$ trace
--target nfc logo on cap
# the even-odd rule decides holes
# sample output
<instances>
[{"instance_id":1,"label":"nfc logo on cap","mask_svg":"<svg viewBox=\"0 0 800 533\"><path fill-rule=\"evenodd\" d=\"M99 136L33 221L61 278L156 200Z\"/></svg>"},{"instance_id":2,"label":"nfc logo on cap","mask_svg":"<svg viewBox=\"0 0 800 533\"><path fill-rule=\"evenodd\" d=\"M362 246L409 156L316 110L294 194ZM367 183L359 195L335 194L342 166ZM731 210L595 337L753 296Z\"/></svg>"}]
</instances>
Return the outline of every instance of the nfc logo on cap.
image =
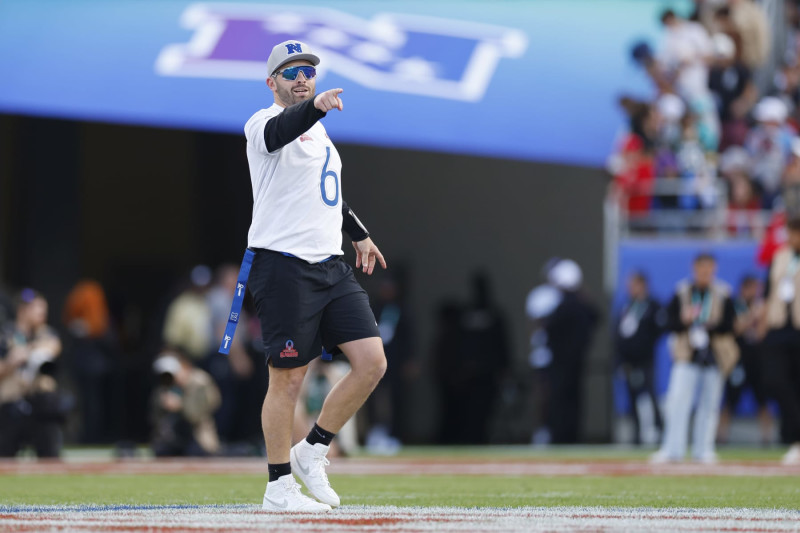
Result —
<instances>
[{"instance_id":1,"label":"nfc logo on cap","mask_svg":"<svg viewBox=\"0 0 800 533\"><path fill-rule=\"evenodd\" d=\"M285 45L287 49L288 54L292 54L296 52L298 53L302 53L301 44L299 43L290 43Z\"/></svg>"}]
</instances>

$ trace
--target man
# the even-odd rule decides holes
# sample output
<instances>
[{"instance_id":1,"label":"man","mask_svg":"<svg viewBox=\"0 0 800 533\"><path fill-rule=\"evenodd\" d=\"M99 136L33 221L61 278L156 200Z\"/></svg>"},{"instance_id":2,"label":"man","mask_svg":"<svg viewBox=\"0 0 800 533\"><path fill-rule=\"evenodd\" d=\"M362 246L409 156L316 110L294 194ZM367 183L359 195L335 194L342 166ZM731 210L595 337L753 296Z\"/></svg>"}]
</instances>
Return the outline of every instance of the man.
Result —
<instances>
[{"instance_id":1,"label":"man","mask_svg":"<svg viewBox=\"0 0 800 533\"><path fill-rule=\"evenodd\" d=\"M771 264L766 287L766 296L765 326L767 331L764 341L764 371L768 390L772 392L779 403L782 420L782 433L786 441L790 443L790 447L783 459L784 464L800 464L800 218L791 218L788 223L788 242L775 255Z\"/></svg>"},{"instance_id":2,"label":"man","mask_svg":"<svg viewBox=\"0 0 800 533\"><path fill-rule=\"evenodd\" d=\"M546 266L547 284L536 288L529 293L526 304L526 311L533 324L529 362L536 371L535 381L541 412L542 425L535 430L532 440L534 444L573 444L579 442L579 434L582 411L582 387L583 371L593 333L600 317L596 307L582 291L583 276L580 266L572 259L556 259Z\"/></svg>"},{"instance_id":3,"label":"man","mask_svg":"<svg viewBox=\"0 0 800 533\"><path fill-rule=\"evenodd\" d=\"M161 353L154 363L153 370L160 380L153 396L153 418L154 432L151 445L155 456L204 456L216 454L221 448L213 414L219 408L221 401L220 393L211 376L203 370L194 367L188 358L177 349L167 349Z\"/></svg>"},{"instance_id":4,"label":"man","mask_svg":"<svg viewBox=\"0 0 800 533\"><path fill-rule=\"evenodd\" d=\"M57 391L57 384L52 375L52 362L59 356L62 347L58 334L47 324L48 306L47 300L39 293L31 289L23 289L18 297L16 307L16 320L7 324L0 332L0 457L14 457L26 444L32 444L38 457L58 457L61 451L62 439L61 425L68 406Z\"/></svg>"},{"instance_id":5,"label":"man","mask_svg":"<svg viewBox=\"0 0 800 533\"><path fill-rule=\"evenodd\" d=\"M721 413L718 431L718 442L727 442L729 434L731 418L736 409L744 389L750 386L758 406L758 416L762 445L769 445L772 433L772 418L767 403L767 392L763 383L763 367L760 349L761 334L759 330L760 320L763 315L764 303L761 297L761 283L755 276L749 275L743 278L739 287L739 293L734 302L736 313L734 329L740 352L740 360L728 379L725 388L725 398Z\"/></svg>"},{"instance_id":6,"label":"man","mask_svg":"<svg viewBox=\"0 0 800 533\"><path fill-rule=\"evenodd\" d=\"M693 268L694 279L680 282L667 310L668 329L673 332L671 347L673 362L667 394L665 410L665 429L661 448L652 458L653 462L670 462L683 460L687 447L689 419L696 390L700 386L700 396L694 420L692 452L695 461L713 464L716 460L714 445L724 381L737 362L739 353L733 334L735 312L728 287L715 279L716 261L710 254L702 253L695 258Z\"/></svg>"},{"instance_id":7,"label":"man","mask_svg":"<svg viewBox=\"0 0 800 533\"><path fill-rule=\"evenodd\" d=\"M619 365L624 375L634 418L635 435L634 440L635 444L641 444L643 440L647 441L646 435L654 433L642 427L643 411L647 412L647 403L641 403L649 399L649 406L655 426L660 433L664 429L654 386L653 369L656 343L661 336L665 325L665 320L661 306L649 294L647 277L642 272L635 272L628 278L628 297L617 320L616 337L616 349Z\"/></svg>"},{"instance_id":8,"label":"man","mask_svg":"<svg viewBox=\"0 0 800 533\"><path fill-rule=\"evenodd\" d=\"M326 511L341 501L329 483L324 468L328 463L326 456L332 438L365 401L385 372L386 360L378 329L366 295L355 279L352 268L342 260L342 229L349 234L356 252L356 267L371 275L377 261L386 269L384 258L366 230L342 198L340 157L319 120L333 109L343 110L339 88L315 94L316 66L321 61L304 42L288 41L275 45L267 61L267 85L274 95L274 105L256 112L246 123L247 151L254 197L253 215L247 246L254 254L250 275L250 289L262 327L265 353L270 370L269 385L261 414L268 458L269 477L262 508L272 511ZM351 371L332 388L308 437L290 449L296 401L309 363L324 350L329 353L342 351L351 363ZM297 474L317 501L302 494L291 473Z\"/></svg>"}]
</instances>

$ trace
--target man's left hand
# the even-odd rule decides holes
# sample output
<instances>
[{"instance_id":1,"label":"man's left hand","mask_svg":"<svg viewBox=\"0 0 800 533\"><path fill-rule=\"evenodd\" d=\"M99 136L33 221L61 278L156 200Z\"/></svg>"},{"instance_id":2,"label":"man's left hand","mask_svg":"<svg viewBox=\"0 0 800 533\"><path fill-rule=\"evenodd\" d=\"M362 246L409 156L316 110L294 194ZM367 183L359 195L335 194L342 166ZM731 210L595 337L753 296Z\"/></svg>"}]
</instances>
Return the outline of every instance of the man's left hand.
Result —
<instances>
[{"instance_id":1,"label":"man's left hand","mask_svg":"<svg viewBox=\"0 0 800 533\"><path fill-rule=\"evenodd\" d=\"M352 243L356 253L356 269L361 268L364 273L371 275L375 267L376 261L380 263L384 270L388 267L383 256L378 248L369 237L367 239Z\"/></svg>"}]
</instances>

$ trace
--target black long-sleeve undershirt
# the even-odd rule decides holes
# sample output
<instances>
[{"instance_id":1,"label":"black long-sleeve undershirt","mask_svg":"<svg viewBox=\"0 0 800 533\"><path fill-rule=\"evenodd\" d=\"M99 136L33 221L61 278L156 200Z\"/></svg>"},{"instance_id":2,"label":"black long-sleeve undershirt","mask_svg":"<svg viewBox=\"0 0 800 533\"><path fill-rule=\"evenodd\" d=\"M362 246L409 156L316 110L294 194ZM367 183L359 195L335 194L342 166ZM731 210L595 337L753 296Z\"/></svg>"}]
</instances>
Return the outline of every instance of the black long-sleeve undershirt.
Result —
<instances>
[{"instance_id":1,"label":"black long-sleeve undershirt","mask_svg":"<svg viewBox=\"0 0 800 533\"><path fill-rule=\"evenodd\" d=\"M314 107L314 98L312 98L285 108L283 112L268 120L264 130L264 137L267 149L270 153L278 150L293 141L308 130L319 120L327 114Z\"/></svg>"}]
</instances>

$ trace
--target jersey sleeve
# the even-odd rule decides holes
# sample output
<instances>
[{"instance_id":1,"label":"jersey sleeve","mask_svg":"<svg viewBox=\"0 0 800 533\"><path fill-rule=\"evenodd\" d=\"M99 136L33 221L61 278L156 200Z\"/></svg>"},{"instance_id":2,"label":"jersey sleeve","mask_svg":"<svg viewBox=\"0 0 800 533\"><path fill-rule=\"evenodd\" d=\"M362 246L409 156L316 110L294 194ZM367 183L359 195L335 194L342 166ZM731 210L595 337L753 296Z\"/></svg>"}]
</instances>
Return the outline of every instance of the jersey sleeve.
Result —
<instances>
[{"instance_id":1,"label":"jersey sleeve","mask_svg":"<svg viewBox=\"0 0 800 533\"><path fill-rule=\"evenodd\" d=\"M267 155L269 153L267 149L263 132L264 132L267 121L274 117L273 116L263 111L261 111L252 116L247 122L244 128L245 135L247 139L248 144L260 153Z\"/></svg>"}]
</instances>

